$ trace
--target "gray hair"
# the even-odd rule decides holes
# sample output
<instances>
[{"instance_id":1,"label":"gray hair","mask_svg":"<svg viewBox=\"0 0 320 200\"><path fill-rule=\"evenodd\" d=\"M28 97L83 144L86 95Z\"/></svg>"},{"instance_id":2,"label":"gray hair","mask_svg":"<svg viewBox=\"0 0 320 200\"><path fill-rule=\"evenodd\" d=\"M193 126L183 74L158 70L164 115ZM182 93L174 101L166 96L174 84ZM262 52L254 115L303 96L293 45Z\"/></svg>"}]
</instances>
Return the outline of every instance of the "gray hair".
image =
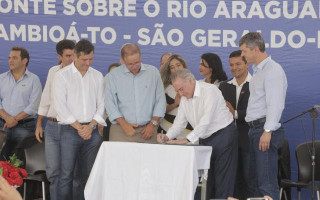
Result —
<instances>
[{"instance_id":1,"label":"gray hair","mask_svg":"<svg viewBox=\"0 0 320 200\"><path fill-rule=\"evenodd\" d=\"M169 56L173 55L174 54L170 52L166 52L163 54L162 55L160 59L160 63L161 62L164 56L168 55Z\"/></svg>"},{"instance_id":2,"label":"gray hair","mask_svg":"<svg viewBox=\"0 0 320 200\"><path fill-rule=\"evenodd\" d=\"M134 43L127 43L123 45L120 51L121 57L123 59L127 56L133 55L135 54L139 54L141 57L141 51L138 45Z\"/></svg>"},{"instance_id":3,"label":"gray hair","mask_svg":"<svg viewBox=\"0 0 320 200\"><path fill-rule=\"evenodd\" d=\"M189 80L195 80L195 78L193 74L191 73L189 69L182 69L177 71L176 71L172 74L171 75L171 80L172 84L177 78L180 78L186 81Z\"/></svg>"},{"instance_id":4,"label":"gray hair","mask_svg":"<svg viewBox=\"0 0 320 200\"><path fill-rule=\"evenodd\" d=\"M241 38L239 42L239 46L242 46L244 43L248 48L252 49L256 46L258 46L258 47L261 52L265 52L265 43L263 38L261 34L262 33L256 32L249 32Z\"/></svg>"}]
</instances>

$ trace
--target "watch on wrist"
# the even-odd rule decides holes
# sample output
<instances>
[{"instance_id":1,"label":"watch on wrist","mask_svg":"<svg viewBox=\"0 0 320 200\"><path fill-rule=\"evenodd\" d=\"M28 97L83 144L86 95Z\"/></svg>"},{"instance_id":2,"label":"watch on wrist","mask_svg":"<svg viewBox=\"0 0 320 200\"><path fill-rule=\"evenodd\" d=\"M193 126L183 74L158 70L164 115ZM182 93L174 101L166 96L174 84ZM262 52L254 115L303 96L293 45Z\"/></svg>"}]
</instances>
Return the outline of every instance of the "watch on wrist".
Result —
<instances>
[{"instance_id":1,"label":"watch on wrist","mask_svg":"<svg viewBox=\"0 0 320 200\"><path fill-rule=\"evenodd\" d=\"M155 120L151 120L151 122L154 126L158 126L160 124Z\"/></svg>"},{"instance_id":2,"label":"watch on wrist","mask_svg":"<svg viewBox=\"0 0 320 200\"><path fill-rule=\"evenodd\" d=\"M269 133L270 132L272 131L268 129L264 129L264 131Z\"/></svg>"},{"instance_id":3,"label":"watch on wrist","mask_svg":"<svg viewBox=\"0 0 320 200\"><path fill-rule=\"evenodd\" d=\"M96 129L96 125L95 125L92 123L89 124L90 126L93 130Z\"/></svg>"}]
</instances>

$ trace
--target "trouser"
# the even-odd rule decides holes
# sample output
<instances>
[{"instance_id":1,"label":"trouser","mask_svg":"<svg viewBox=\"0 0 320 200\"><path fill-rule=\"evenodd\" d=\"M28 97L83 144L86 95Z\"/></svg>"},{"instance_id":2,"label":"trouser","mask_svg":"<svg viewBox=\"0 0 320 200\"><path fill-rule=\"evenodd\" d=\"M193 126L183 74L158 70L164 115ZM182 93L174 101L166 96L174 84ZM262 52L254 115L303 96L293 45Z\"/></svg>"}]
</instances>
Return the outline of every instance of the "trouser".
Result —
<instances>
[{"instance_id":1,"label":"trouser","mask_svg":"<svg viewBox=\"0 0 320 200\"><path fill-rule=\"evenodd\" d=\"M205 139L201 139L200 142L201 145L212 146L212 153L211 157L210 168L208 172L207 189L207 199L215 198L218 199L225 199L229 197L233 196L236 174L237 167L237 163L238 139L238 135L237 130L233 122L231 124L224 128L214 133L209 137ZM195 200L199 198L197 193Z\"/></svg>"},{"instance_id":2,"label":"trouser","mask_svg":"<svg viewBox=\"0 0 320 200\"><path fill-rule=\"evenodd\" d=\"M269 150L262 152L264 151L259 150L259 144L260 138L264 131L264 123L262 123L257 126L251 127L249 131L250 147L250 159L249 170L252 175L249 183L255 190L251 196L256 197L263 196L267 195L273 198L273 200L278 200L279 198L278 173L278 149L282 146L284 139L284 129L282 126L277 130L272 132Z\"/></svg>"},{"instance_id":3,"label":"trouser","mask_svg":"<svg viewBox=\"0 0 320 200\"><path fill-rule=\"evenodd\" d=\"M142 127L135 128L136 134L132 136L127 136L119 124L112 124L110 130L109 141L120 141L133 142L152 143L157 143L157 127L155 127L154 133L150 139L146 140L142 138L142 132L146 126L140 126Z\"/></svg>"},{"instance_id":4,"label":"trouser","mask_svg":"<svg viewBox=\"0 0 320 200\"><path fill-rule=\"evenodd\" d=\"M69 125L62 125L61 128L60 153L60 167L61 165L59 177L58 188L59 200L69 200L73 199L73 192L72 194L73 186L73 175L76 162L79 154L81 158L81 162L78 163L81 170L82 177L81 178L81 184L79 184L78 192L84 193L85 184L90 174L91 169L94 163L102 139L97 129L93 130L91 138L88 140L83 140L78 134L77 130Z\"/></svg>"},{"instance_id":5,"label":"trouser","mask_svg":"<svg viewBox=\"0 0 320 200\"><path fill-rule=\"evenodd\" d=\"M7 135L6 141L1 151L0 160L9 160L9 157L13 154L16 147L23 139L29 135L34 135L35 127L35 120L33 119L26 119L24 123L24 121L19 122L15 127L9 128L5 128L4 131ZM0 126L1 130L4 125L4 122L1 118L0 122Z\"/></svg>"},{"instance_id":6,"label":"trouser","mask_svg":"<svg viewBox=\"0 0 320 200\"><path fill-rule=\"evenodd\" d=\"M50 183L50 199L53 200L58 200L58 180L60 165L60 147L61 129L61 125L57 124L59 123L48 120L46 124L45 131L44 130L45 138L44 136L45 141L45 145L46 167L46 172L47 178Z\"/></svg>"}]
</instances>

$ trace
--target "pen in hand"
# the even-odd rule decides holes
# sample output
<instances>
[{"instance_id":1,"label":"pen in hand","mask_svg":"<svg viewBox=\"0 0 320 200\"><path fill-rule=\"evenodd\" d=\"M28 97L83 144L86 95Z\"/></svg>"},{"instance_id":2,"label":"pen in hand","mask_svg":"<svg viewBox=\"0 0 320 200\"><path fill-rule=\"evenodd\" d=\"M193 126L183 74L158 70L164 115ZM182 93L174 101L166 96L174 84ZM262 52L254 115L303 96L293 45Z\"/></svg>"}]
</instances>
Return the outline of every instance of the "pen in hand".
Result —
<instances>
[{"instance_id":1,"label":"pen in hand","mask_svg":"<svg viewBox=\"0 0 320 200\"><path fill-rule=\"evenodd\" d=\"M161 144L166 144L166 137L164 133L163 135L163 130L161 130L160 136L160 140Z\"/></svg>"}]
</instances>

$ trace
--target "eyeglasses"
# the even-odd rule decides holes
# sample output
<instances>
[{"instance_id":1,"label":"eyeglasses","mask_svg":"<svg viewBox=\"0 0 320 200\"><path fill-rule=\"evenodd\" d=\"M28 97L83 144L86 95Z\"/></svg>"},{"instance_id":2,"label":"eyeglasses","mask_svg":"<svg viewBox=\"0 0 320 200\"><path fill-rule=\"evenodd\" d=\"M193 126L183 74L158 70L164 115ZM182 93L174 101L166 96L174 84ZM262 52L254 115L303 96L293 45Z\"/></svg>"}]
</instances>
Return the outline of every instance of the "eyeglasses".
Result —
<instances>
[{"instance_id":1,"label":"eyeglasses","mask_svg":"<svg viewBox=\"0 0 320 200\"><path fill-rule=\"evenodd\" d=\"M136 62L134 63L126 64L126 66L130 68L136 66L138 66L142 63L140 62Z\"/></svg>"}]
</instances>

